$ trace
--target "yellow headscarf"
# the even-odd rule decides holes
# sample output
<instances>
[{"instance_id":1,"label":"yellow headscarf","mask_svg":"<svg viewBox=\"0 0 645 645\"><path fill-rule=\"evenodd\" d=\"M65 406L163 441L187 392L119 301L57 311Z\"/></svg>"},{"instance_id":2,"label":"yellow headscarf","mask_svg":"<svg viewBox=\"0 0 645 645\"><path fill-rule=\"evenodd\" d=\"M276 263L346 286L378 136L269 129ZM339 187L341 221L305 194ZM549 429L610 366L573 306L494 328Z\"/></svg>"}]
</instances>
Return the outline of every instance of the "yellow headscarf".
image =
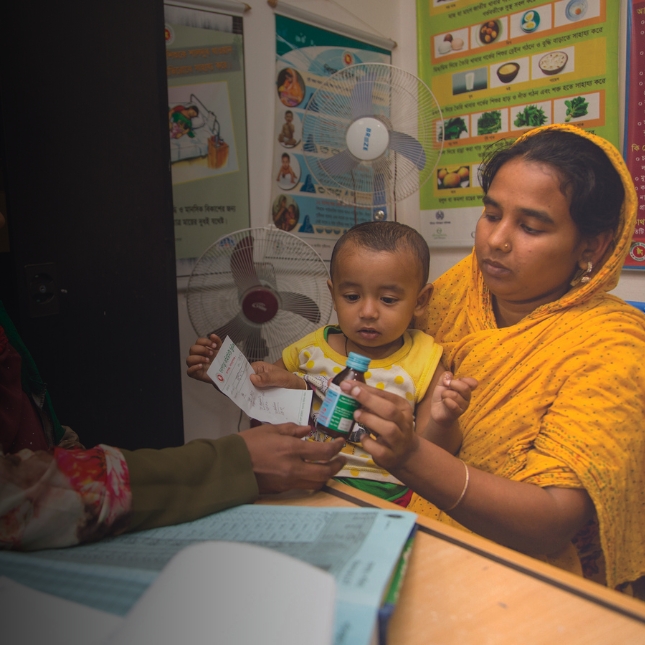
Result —
<instances>
[{"instance_id":1,"label":"yellow headscarf","mask_svg":"<svg viewBox=\"0 0 645 645\"><path fill-rule=\"evenodd\" d=\"M545 487L584 488L593 500L598 518L597 536L604 558L607 585L614 587L645 575L645 316L608 292L616 286L635 225L637 200L632 180L619 152L608 141L573 126L556 124L526 132L518 141L547 130L562 130L589 139L605 152L622 179L626 194L614 240L589 282L577 285L558 300L540 306L514 326L497 328L490 293L484 282L474 252L434 282L435 288L425 321L416 321L444 347L443 364L458 376L473 376L479 381L469 407L459 420L464 437L459 456L470 465L506 478ZM413 499L410 509L452 523L451 519L420 498ZM580 571L576 552L562 567ZM593 554L577 552L583 564L593 566Z\"/></svg>"}]
</instances>

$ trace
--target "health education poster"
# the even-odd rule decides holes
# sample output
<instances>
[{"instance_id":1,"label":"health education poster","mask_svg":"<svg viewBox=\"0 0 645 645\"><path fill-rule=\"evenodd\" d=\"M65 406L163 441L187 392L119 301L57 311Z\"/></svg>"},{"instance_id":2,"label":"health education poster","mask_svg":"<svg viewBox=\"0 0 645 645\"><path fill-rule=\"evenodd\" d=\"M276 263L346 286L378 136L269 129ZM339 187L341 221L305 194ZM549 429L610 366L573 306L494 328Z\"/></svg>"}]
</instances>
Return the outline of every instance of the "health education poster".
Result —
<instances>
[{"instance_id":1,"label":"health education poster","mask_svg":"<svg viewBox=\"0 0 645 645\"><path fill-rule=\"evenodd\" d=\"M630 249L623 268L645 270L645 0L633 0L629 3L628 14L627 79L624 156L628 167L632 175L638 197L638 210L637 221Z\"/></svg>"},{"instance_id":2,"label":"health education poster","mask_svg":"<svg viewBox=\"0 0 645 645\"><path fill-rule=\"evenodd\" d=\"M477 172L483 149L500 138L514 138L526 130L539 125L566 122L588 129L618 145L618 56L619 0L517 0L511 3L500 0L417 0L419 75L428 84L441 106L443 121L437 132L444 140L444 149L434 178L421 189L421 232L432 247L469 247L473 244L475 225L481 213L481 190L478 184Z\"/></svg>"},{"instance_id":3,"label":"health education poster","mask_svg":"<svg viewBox=\"0 0 645 645\"><path fill-rule=\"evenodd\" d=\"M165 29L168 83L168 104L177 270L177 276L189 276L196 261L209 246L223 235L249 226L249 185L247 157L242 19L215 13L165 5Z\"/></svg>"},{"instance_id":4,"label":"health education poster","mask_svg":"<svg viewBox=\"0 0 645 645\"><path fill-rule=\"evenodd\" d=\"M329 260L335 242L342 233L356 223L372 219L371 210L340 202L320 185L309 171L303 153L316 153L313 143L302 140L302 122L308 104L315 91L335 72L351 65L376 62L391 64L390 51L311 25L276 14L276 55L274 149L271 200L268 210L271 220L278 228L294 233L306 240L321 256L323 260Z\"/></svg>"}]
</instances>

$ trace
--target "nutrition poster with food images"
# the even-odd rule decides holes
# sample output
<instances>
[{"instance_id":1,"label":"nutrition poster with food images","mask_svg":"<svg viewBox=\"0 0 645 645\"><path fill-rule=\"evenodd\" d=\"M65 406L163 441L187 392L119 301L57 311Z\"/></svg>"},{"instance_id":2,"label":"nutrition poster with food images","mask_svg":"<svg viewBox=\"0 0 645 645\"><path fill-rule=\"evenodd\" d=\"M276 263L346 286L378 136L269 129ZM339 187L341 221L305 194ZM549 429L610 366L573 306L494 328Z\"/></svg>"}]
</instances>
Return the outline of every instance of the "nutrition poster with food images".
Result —
<instances>
[{"instance_id":1,"label":"nutrition poster with food images","mask_svg":"<svg viewBox=\"0 0 645 645\"><path fill-rule=\"evenodd\" d=\"M633 178L638 198L638 211L637 220L630 249L624 265L625 269L636 269L645 270L645 0L631 0L628 7L628 23L626 108L624 154L627 165Z\"/></svg>"},{"instance_id":2,"label":"nutrition poster with food images","mask_svg":"<svg viewBox=\"0 0 645 645\"><path fill-rule=\"evenodd\" d=\"M358 207L338 201L330 190L320 185L307 166L305 154L318 154L317 145L312 141L303 141L302 126L305 113L316 90L334 73L349 66L364 63L390 63L391 57L388 50L296 20L276 14L276 64L275 89L274 158L271 172L272 188L269 215L276 227L296 234L305 240L326 260L330 259L334 244L340 235L354 224L372 219L371 209Z\"/></svg>"},{"instance_id":3,"label":"nutrition poster with food images","mask_svg":"<svg viewBox=\"0 0 645 645\"><path fill-rule=\"evenodd\" d=\"M437 125L437 136L443 139L444 149L434 176L421 189L421 231L432 247L472 246L476 222L481 214L481 193L477 173L483 151L488 145L502 138L515 138L528 129L544 124L571 123L594 132L618 145L618 64L619 0L518 0L511 2L500 0L417 0L419 76L427 83L441 106L443 121Z\"/></svg>"},{"instance_id":4,"label":"nutrition poster with food images","mask_svg":"<svg viewBox=\"0 0 645 645\"><path fill-rule=\"evenodd\" d=\"M243 52L242 18L205 11L165 5L165 30L168 84L168 122L171 158L177 276L189 276L196 261L209 246L223 235L249 226L249 181L248 177Z\"/></svg>"}]
</instances>

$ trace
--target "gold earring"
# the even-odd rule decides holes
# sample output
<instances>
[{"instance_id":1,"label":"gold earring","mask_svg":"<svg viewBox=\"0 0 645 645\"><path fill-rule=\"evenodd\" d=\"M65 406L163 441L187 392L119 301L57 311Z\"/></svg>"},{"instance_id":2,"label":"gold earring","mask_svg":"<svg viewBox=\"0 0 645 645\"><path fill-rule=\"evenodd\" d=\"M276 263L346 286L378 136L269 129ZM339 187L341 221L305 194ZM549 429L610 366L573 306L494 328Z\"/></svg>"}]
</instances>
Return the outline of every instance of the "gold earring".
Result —
<instances>
[{"instance_id":1,"label":"gold earring","mask_svg":"<svg viewBox=\"0 0 645 645\"><path fill-rule=\"evenodd\" d=\"M570 286L575 286L580 283L586 283L590 281L590 275L593 269L592 261L587 261L587 269L581 269L570 283Z\"/></svg>"},{"instance_id":2,"label":"gold earring","mask_svg":"<svg viewBox=\"0 0 645 645\"><path fill-rule=\"evenodd\" d=\"M584 275L581 278L581 283L586 283L590 281L590 275L593 269L592 261L588 261L587 264L587 268Z\"/></svg>"}]
</instances>

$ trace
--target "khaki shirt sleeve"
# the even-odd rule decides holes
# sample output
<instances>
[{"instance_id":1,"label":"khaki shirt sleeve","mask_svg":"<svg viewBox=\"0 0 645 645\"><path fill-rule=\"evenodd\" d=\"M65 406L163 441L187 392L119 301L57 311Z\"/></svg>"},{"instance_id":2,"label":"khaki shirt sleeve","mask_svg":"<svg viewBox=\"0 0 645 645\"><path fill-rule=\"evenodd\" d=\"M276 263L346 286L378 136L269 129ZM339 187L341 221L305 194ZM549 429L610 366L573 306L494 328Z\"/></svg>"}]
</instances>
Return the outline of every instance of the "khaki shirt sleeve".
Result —
<instances>
[{"instance_id":1,"label":"khaki shirt sleeve","mask_svg":"<svg viewBox=\"0 0 645 645\"><path fill-rule=\"evenodd\" d=\"M249 454L244 441L239 435L229 435L217 440L196 439L183 446L158 450L142 449L133 451L121 450L128 465L132 495L132 515L128 531L141 530L190 521L236 505L253 502L259 493Z\"/></svg>"}]
</instances>

